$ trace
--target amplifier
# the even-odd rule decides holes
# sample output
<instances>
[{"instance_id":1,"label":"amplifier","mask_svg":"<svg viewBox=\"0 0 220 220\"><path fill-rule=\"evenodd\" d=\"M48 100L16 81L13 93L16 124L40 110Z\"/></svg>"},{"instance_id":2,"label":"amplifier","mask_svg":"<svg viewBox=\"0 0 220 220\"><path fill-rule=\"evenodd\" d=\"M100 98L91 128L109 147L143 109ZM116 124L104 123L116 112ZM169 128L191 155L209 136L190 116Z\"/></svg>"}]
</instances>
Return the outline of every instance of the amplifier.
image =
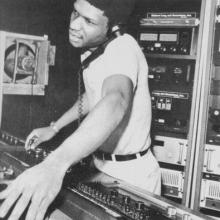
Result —
<instances>
[{"instance_id":1,"label":"amplifier","mask_svg":"<svg viewBox=\"0 0 220 220\"><path fill-rule=\"evenodd\" d=\"M138 36L138 41L142 47L145 53L164 54L194 55L196 54L196 50L197 28L196 28L199 24L198 14L193 12L161 12L159 13L149 12L140 18L140 26Z\"/></svg>"},{"instance_id":2,"label":"amplifier","mask_svg":"<svg viewBox=\"0 0 220 220\"><path fill-rule=\"evenodd\" d=\"M162 178L162 192L164 196L165 196L182 199L183 193L184 176L184 172L180 171L163 168L161 168Z\"/></svg>"},{"instance_id":3,"label":"amplifier","mask_svg":"<svg viewBox=\"0 0 220 220\"><path fill-rule=\"evenodd\" d=\"M153 143L153 152L158 161L160 162L177 165L185 166L186 164L186 159L188 143L187 139L182 139L178 138L168 137L156 135L154 138Z\"/></svg>"},{"instance_id":4,"label":"amplifier","mask_svg":"<svg viewBox=\"0 0 220 220\"><path fill-rule=\"evenodd\" d=\"M189 121L190 108L191 104L190 98L188 93L173 92L167 91L152 91L152 100L153 124L154 128L158 131L167 132L177 133L185 135L188 133Z\"/></svg>"},{"instance_id":5,"label":"amplifier","mask_svg":"<svg viewBox=\"0 0 220 220\"><path fill-rule=\"evenodd\" d=\"M219 216L220 204L220 182L218 181L212 180L211 176L207 178L207 177L202 179L201 191L200 198L200 207L203 208L211 210L214 210L219 213L215 216Z\"/></svg>"},{"instance_id":6,"label":"amplifier","mask_svg":"<svg viewBox=\"0 0 220 220\"><path fill-rule=\"evenodd\" d=\"M193 31L192 28L162 28L156 27L158 28L140 28L140 30L138 34L138 41L142 48L144 52L144 53L171 54L176 54L187 55L191 54L192 40Z\"/></svg>"},{"instance_id":7,"label":"amplifier","mask_svg":"<svg viewBox=\"0 0 220 220\"><path fill-rule=\"evenodd\" d=\"M189 122L191 105L193 83L194 71L194 63L190 61L176 60L175 61L168 59L160 60L160 64L158 64L158 59L150 59L149 62L149 85L152 101L153 123L154 128L158 131L179 133L183 134L187 134Z\"/></svg>"}]
</instances>

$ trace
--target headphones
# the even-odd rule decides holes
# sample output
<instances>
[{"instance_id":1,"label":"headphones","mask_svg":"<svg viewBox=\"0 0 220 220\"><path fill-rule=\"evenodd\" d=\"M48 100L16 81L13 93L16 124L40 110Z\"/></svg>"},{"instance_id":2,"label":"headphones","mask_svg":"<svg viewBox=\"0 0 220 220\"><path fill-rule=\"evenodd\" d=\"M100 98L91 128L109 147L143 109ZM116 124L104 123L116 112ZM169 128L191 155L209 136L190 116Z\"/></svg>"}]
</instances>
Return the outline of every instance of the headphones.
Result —
<instances>
[{"instance_id":1,"label":"headphones","mask_svg":"<svg viewBox=\"0 0 220 220\"><path fill-rule=\"evenodd\" d=\"M111 34L115 35L115 37L117 37L123 35L122 26L121 28L120 24L116 25L114 25L111 29Z\"/></svg>"},{"instance_id":2,"label":"headphones","mask_svg":"<svg viewBox=\"0 0 220 220\"><path fill-rule=\"evenodd\" d=\"M93 51L91 55L84 60L81 64L81 68L83 69L87 68L90 63L95 59L101 55L104 51L106 47L111 41L120 36L124 34L123 33L121 26L120 28L120 25L115 25L111 28L110 29L111 31L109 35L108 34L108 39L103 43L94 51Z\"/></svg>"},{"instance_id":3,"label":"headphones","mask_svg":"<svg viewBox=\"0 0 220 220\"><path fill-rule=\"evenodd\" d=\"M109 30L107 36L108 34L108 38L113 38L123 35L125 31L124 30L124 29L121 24L117 24L117 25L110 26Z\"/></svg>"}]
</instances>

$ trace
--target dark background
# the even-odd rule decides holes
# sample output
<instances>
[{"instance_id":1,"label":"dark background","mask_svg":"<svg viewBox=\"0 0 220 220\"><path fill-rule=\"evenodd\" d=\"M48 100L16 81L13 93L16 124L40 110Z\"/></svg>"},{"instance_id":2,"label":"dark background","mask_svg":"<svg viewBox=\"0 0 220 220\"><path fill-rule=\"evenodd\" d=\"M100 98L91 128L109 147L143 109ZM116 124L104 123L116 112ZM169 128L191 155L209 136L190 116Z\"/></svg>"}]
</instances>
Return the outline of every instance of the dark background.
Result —
<instances>
[{"instance_id":1,"label":"dark background","mask_svg":"<svg viewBox=\"0 0 220 220\"><path fill-rule=\"evenodd\" d=\"M3 102L2 129L20 138L25 139L29 132L34 128L48 125L51 121L55 120L71 106L76 99L77 89L77 81L76 72L79 65L79 51L71 46L68 41L68 31L69 17L72 10L72 1L68 0L63 1L57 0L0 0L0 29L6 31L17 33L28 34L42 36L46 34L52 45L56 45L56 53L55 66L50 66L49 73L49 82L46 88L45 96L32 96L10 95L3 95ZM75 126L71 125L73 130Z\"/></svg>"},{"instance_id":2,"label":"dark background","mask_svg":"<svg viewBox=\"0 0 220 220\"><path fill-rule=\"evenodd\" d=\"M79 50L71 46L68 41L68 31L69 19L73 6L73 0L0 0L0 30L18 33L36 35L42 36L46 34L51 42L51 44L56 46L56 53L55 66L50 67L49 72L49 83L46 89L45 96L31 96L9 95L4 95L3 100L2 130L6 131L20 138L25 139L29 132L34 128L48 125L51 121L55 120L73 104L77 97L77 81L76 72L79 66ZM189 0L185 1L179 0L137 0L137 6L133 16L131 18L132 33L135 34L137 18L136 14L144 14L147 10L158 11L184 11L185 7L189 12L189 8L193 11L200 8L200 0ZM61 132L58 142L67 136L70 132L76 128L76 124L71 124Z\"/></svg>"}]
</instances>

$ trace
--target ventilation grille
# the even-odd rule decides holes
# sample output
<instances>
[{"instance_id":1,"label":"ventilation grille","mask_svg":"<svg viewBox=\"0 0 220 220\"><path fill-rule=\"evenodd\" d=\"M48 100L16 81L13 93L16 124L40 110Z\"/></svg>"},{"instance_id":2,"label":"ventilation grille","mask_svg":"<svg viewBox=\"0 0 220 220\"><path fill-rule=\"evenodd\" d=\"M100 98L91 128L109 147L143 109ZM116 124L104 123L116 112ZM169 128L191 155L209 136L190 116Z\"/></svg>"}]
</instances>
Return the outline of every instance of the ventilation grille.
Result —
<instances>
[{"instance_id":1,"label":"ventilation grille","mask_svg":"<svg viewBox=\"0 0 220 220\"><path fill-rule=\"evenodd\" d=\"M161 168L162 178L162 183L163 185L167 185L171 186L178 187L178 188L182 186L183 180L183 173L179 171L170 170Z\"/></svg>"},{"instance_id":2,"label":"ventilation grille","mask_svg":"<svg viewBox=\"0 0 220 220\"><path fill-rule=\"evenodd\" d=\"M207 188L207 197L214 199L216 199L220 200L220 182L211 182L210 180L209 185Z\"/></svg>"}]
</instances>

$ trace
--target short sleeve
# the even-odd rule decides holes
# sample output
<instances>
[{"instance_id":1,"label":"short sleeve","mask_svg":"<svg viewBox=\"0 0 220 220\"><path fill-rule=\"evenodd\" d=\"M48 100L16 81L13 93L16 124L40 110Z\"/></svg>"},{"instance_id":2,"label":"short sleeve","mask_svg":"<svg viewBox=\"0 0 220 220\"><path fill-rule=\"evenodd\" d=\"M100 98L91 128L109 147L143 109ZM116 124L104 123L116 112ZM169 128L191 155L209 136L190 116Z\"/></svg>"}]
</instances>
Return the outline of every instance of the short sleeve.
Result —
<instances>
[{"instance_id":1,"label":"short sleeve","mask_svg":"<svg viewBox=\"0 0 220 220\"><path fill-rule=\"evenodd\" d=\"M104 54L104 58L106 62L105 67L105 74L104 72L105 78L117 74L128 76L132 81L135 88L137 83L138 65L138 61L134 47L133 48L131 39L123 38L123 36L117 38L108 45L106 49Z\"/></svg>"}]
</instances>

